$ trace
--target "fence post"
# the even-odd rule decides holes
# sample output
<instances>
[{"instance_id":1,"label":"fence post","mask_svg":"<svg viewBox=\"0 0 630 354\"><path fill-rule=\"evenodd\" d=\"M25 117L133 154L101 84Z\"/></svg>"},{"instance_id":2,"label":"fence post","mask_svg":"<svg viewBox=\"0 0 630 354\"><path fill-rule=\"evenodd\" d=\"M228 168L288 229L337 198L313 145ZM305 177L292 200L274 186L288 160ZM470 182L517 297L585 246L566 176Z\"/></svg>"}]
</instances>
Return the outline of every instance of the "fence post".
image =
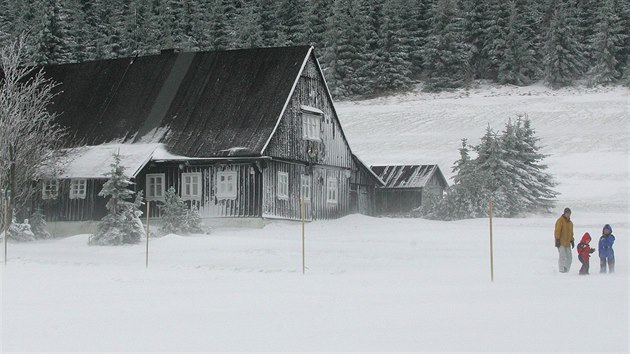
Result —
<instances>
[{"instance_id":1,"label":"fence post","mask_svg":"<svg viewBox=\"0 0 630 354\"><path fill-rule=\"evenodd\" d=\"M150 227L150 201L147 200L146 204L147 206L146 210L147 214L146 221L147 226L146 227L146 252L145 263L145 267L148 268L149 260L149 247Z\"/></svg>"},{"instance_id":2,"label":"fence post","mask_svg":"<svg viewBox=\"0 0 630 354\"><path fill-rule=\"evenodd\" d=\"M7 259L8 231L10 222L9 219L9 211L11 194L11 190L3 191L2 200L4 204L4 238L3 236L4 244L4 265L8 264L7 263Z\"/></svg>"},{"instance_id":3,"label":"fence post","mask_svg":"<svg viewBox=\"0 0 630 354\"><path fill-rule=\"evenodd\" d=\"M490 257L491 279L492 283L494 280L494 274L493 253L493 227L492 223L493 211L493 200L491 197L489 200L489 220L490 242Z\"/></svg>"},{"instance_id":4,"label":"fence post","mask_svg":"<svg viewBox=\"0 0 630 354\"><path fill-rule=\"evenodd\" d=\"M304 196L302 193L301 200L301 206L300 210L302 227L302 273L305 274L305 214Z\"/></svg>"}]
</instances>

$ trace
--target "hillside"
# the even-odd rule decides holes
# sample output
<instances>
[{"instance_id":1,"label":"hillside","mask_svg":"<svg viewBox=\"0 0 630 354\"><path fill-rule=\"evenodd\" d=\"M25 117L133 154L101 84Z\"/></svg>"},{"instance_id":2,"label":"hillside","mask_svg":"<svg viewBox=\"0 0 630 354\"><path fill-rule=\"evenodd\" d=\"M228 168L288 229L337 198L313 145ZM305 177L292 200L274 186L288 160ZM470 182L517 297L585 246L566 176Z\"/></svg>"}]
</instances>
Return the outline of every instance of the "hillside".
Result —
<instances>
[{"instance_id":1,"label":"hillside","mask_svg":"<svg viewBox=\"0 0 630 354\"><path fill-rule=\"evenodd\" d=\"M495 130L502 130L508 119L527 114L541 141L542 152L549 155L545 161L558 182L559 202L590 210L600 209L604 211L628 210L628 165L630 146L630 91L625 87L588 89L584 88L568 88L555 91L541 85L525 87L500 87L484 85L475 89L436 94L417 92L406 95L354 102L337 102L336 107L345 133L354 152L367 164L438 164L449 181L453 162L459 158L458 150L462 138L467 138L471 144L477 144L488 124Z\"/></svg>"}]
</instances>

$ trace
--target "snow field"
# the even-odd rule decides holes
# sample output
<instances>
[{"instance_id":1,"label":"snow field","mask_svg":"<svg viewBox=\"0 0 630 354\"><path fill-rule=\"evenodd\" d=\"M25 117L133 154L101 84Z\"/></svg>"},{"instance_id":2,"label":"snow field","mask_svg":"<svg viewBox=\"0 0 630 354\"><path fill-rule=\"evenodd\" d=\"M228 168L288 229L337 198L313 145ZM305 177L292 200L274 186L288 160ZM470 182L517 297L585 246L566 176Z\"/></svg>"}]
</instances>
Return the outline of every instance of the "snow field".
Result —
<instances>
[{"instance_id":1,"label":"snow field","mask_svg":"<svg viewBox=\"0 0 630 354\"><path fill-rule=\"evenodd\" d=\"M625 353L629 351L628 271L630 223L628 211L629 189L630 94L626 88L550 90L541 86L519 87L487 87L437 95L418 93L359 102L339 102L336 107L352 149L366 164L413 163L438 163L448 179L462 137L476 145L488 124L501 130L508 118L527 112L548 156L549 172L556 176L560 197L555 214L516 219L494 219L494 282L490 281L490 249L487 219L444 222L415 219L376 218L354 215L337 220L306 224L306 275L301 275L301 225L278 222L261 229L217 230L211 235L169 236L150 240L150 266L145 268L145 244L116 247L88 247L87 235L23 244L9 244L8 266L2 266L2 315L0 351L5 352L306 352L310 351L333 352L610 352ZM575 250L570 274L557 273L557 251L553 246L553 224L564 206L572 207L576 240L587 230L593 237L594 248L605 223L613 225L617 261L615 274L599 274L597 252L591 260L591 276L578 276L579 264Z\"/></svg>"}]
</instances>

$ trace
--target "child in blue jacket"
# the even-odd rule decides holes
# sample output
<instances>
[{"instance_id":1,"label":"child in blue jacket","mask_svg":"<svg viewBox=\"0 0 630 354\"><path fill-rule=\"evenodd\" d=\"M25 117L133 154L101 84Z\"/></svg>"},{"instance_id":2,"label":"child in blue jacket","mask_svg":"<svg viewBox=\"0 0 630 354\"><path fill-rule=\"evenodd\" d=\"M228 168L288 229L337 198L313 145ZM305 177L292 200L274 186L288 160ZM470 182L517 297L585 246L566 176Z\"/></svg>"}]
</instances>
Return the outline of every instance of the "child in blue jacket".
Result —
<instances>
[{"instance_id":1,"label":"child in blue jacket","mask_svg":"<svg viewBox=\"0 0 630 354\"><path fill-rule=\"evenodd\" d=\"M614 273L614 268L615 260L613 246L616 237L612 233L612 229L610 225L606 224L603 228L602 232L602 236L600 238L598 246L599 251L600 263L600 273L607 273L607 266L610 273Z\"/></svg>"}]
</instances>

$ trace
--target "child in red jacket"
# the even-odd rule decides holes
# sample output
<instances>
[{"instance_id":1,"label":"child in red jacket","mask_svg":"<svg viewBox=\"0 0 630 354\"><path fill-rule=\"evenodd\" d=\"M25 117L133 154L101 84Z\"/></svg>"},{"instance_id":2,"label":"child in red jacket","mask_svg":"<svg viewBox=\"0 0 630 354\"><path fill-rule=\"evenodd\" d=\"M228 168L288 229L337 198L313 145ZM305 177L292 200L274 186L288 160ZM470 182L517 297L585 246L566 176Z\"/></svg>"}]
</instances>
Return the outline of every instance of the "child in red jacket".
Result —
<instances>
[{"instance_id":1,"label":"child in red jacket","mask_svg":"<svg viewBox=\"0 0 630 354\"><path fill-rule=\"evenodd\" d=\"M591 240L590 234L587 231L583 236L580 242L577 247L578 258L582 265L579 271L579 275L585 275L589 274L589 262L590 254L596 251L593 247L592 249L589 244Z\"/></svg>"}]
</instances>

